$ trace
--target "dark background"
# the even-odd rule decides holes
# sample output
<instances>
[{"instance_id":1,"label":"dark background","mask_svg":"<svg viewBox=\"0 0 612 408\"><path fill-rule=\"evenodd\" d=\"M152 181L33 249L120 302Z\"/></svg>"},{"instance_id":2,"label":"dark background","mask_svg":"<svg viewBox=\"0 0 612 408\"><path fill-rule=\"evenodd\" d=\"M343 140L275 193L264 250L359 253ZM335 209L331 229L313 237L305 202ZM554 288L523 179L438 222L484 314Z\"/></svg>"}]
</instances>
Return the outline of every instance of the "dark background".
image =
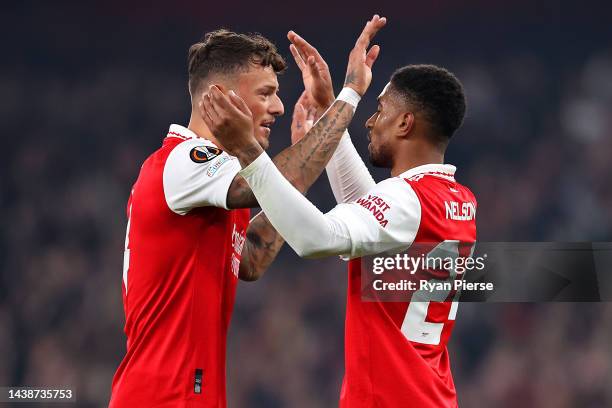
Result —
<instances>
[{"instance_id":1,"label":"dark background","mask_svg":"<svg viewBox=\"0 0 612 408\"><path fill-rule=\"evenodd\" d=\"M478 231L480 241L610 241L612 237L612 55L610 10L605 4L513 1L332 3L279 1L264 2L124 1L114 0L72 4L60 3L11 2L2 5L0 36L2 63L0 70L2 145L0 152L0 385L67 386L76 389L79 407L103 407L109 399L111 378L125 350L121 296L121 278L127 197L143 160L160 145L170 123L187 124L190 108L186 84L186 52L205 32L222 26L239 31L258 31L273 40L292 65L279 81L286 114L273 128L271 152L276 153L288 145L291 109L302 89L299 71L292 61L285 34L293 28L317 47L331 68L337 92L341 87L349 50L366 20L375 12L389 17L388 25L376 39L383 49L374 69L374 81L349 129L360 153L367 153L363 123L375 108L375 99L394 69L409 63L433 63L447 67L464 82L469 106L465 124L451 144L446 161L458 166L457 179L472 189L479 200ZM462 304L450 348L454 376L462 407L612 407L612 306L608 303L553 303L547 304ZM343 327L346 280L345 265L339 260L301 261L287 247L260 282L239 285L228 349L228 399L232 407L329 407L337 404L343 368ZM325 211L335 204L325 176L310 191L309 198ZM375 169L376 181L388 176L387 170Z\"/></svg>"}]
</instances>

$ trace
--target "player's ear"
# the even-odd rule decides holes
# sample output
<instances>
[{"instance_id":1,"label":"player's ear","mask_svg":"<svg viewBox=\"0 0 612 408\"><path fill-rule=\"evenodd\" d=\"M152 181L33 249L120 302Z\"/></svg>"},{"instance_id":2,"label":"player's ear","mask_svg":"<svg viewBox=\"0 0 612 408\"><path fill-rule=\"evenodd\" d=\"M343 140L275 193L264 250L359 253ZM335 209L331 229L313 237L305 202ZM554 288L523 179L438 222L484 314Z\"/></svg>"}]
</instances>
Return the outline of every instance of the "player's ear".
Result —
<instances>
[{"instance_id":1,"label":"player's ear","mask_svg":"<svg viewBox=\"0 0 612 408\"><path fill-rule=\"evenodd\" d=\"M414 122L415 120L413 112L403 112L398 119L398 132L400 136L408 136L411 132L414 127Z\"/></svg>"},{"instance_id":2,"label":"player's ear","mask_svg":"<svg viewBox=\"0 0 612 408\"><path fill-rule=\"evenodd\" d=\"M214 85L220 89L223 94L227 95L227 94L229 90L225 85L219 82L212 85Z\"/></svg>"},{"instance_id":3,"label":"player's ear","mask_svg":"<svg viewBox=\"0 0 612 408\"><path fill-rule=\"evenodd\" d=\"M209 84L205 86L201 94L201 98L209 94L211 87L216 86L223 94L227 95L227 94L229 90L225 85L219 82L210 82Z\"/></svg>"}]
</instances>

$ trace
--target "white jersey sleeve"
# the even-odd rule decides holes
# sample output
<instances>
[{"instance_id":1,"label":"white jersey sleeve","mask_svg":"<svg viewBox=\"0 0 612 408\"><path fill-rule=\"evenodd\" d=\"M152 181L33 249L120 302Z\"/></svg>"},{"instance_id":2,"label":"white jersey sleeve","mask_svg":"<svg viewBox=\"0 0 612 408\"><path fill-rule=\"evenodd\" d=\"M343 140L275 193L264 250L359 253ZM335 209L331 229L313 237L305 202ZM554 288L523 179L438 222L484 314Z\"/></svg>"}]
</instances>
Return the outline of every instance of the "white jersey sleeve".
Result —
<instances>
[{"instance_id":1,"label":"white jersey sleeve","mask_svg":"<svg viewBox=\"0 0 612 408\"><path fill-rule=\"evenodd\" d=\"M399 251L407 249L415 239L421 221L421 208L419 199L410 185L400 178L389 178L377 184L361 197L349 203L339 204L326 215L341 220L345 224L350 235L351 246L350 253L340 254L352 258L391 251Z\"/></svg>"},{"instance_id":2,"label":"white jersey sleeve","mask_svg":"<svg viewBox=\"0 0 612 408\"><path fill-rule=\"evenodd\" d=\"M332 191L338 203L352 202L358 198L376 185L376 184L363 161L356 150L352 142L348 131L345 131L339 143L326 168L326 170Z\"/></svg>"},{"instance_id":3,"label":"white jersey sleeve","mask_svg":"<svg viewBox=\"0 0 612 408\"><path fill-rule=\"evenodd\" d=\"M410 185L400 178L389 179L380 183L355 202L340 204L327 214L321 212L304 197L283 177L266 153L262 153L256 160L242 170L241 174L249 184L264 212L274 227L301 257L317 257L335 255L354 257L407 248L414 240L420 224L421 208L418 198Z\"/></svg>"},{"instance_id":4,"label":"white jersey sleeve","mask_svg":"<svg viewBox=\"0 0 612 408\"><path fill-rule=\"evenodd\" d=\"M230 185L240 169L240 165L237 159L220 150L211 142L205 139L200 138L187 140L179 144L172 150L167 158L163 172L163 186L165 198L169 208L177 214L184 215L194 208L209 206L219 207L227 209L227 195Z\"/></svg>"}]
</instances>

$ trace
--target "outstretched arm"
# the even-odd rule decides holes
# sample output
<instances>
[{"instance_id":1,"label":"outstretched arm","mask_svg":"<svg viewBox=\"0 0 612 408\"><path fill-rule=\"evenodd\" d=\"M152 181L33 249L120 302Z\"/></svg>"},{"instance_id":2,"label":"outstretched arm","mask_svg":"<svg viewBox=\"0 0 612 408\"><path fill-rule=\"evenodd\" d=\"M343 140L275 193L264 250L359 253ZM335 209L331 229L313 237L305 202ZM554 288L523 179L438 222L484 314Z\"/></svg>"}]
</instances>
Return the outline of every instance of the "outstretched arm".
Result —
<instances>
[{"instance_id":1,"label":"outstretched arm","mask_svg":"<svg viewBox=\"0 0 612 408\"><path fill-rule=\"evenodd\" d=\"M373 187L375 183L363 161L357 152L351 140L347 129L342 137L326 167L327 173L333 193L338 203L353 201ZM318 57L318 53L316 49L292 30L287 36L292 43L290 49L295 59L296 63L302 72L303 78L305 84L313 84L313 79L303 58L310 59L302 56L314 56ZM296 143L305 133L296 132L292 131L292 142ZM306 89L311 89L307 85Z\"/></svg>"},{"instance_id":2,"label":"outstretched arm","mask_svg":"<svg viewBox=\"0 0 612 408\"><path fill-rule=\"evenodd\" d=\"M239 274L240 279L247 281L253 281L258 279L269 266L284 243L284 240L270 224L269 220L262 211L257 214L250 222L247 232L247 239L245 243ZM296 143L303 138L306 133L313 127L316 109L307 91L304 91L298 100L294 108L291 129L291 136L292 144Z\"/></svg>"},{"instance_id":3,"label":"outstretched arm","mask_svg":"<svg viewBox=\"0 0 612 408\"><path fill-rule=\"evenodd\" d=\"M340 93L340 100L336 100L332 105L301 141L282 152L275 158L275 162L283 175L301 192L305 192L322 172L350 121L354 113L354 108L361 94L365 92L371 81L371 68L379 53L380 47L374 46L368 50L369 43L378 30L385 25L386 19L376 16L367 23L350 55L345 86L349 88ZM232 90L225 96L217 87L212 87L203 106L204 111L214 112L214 116L203 115L208 126L229 153L238 157L242 165L246 166L262 153L262 148L254 141L251 114L246 105ZM267 219L263 217L247 229L248 240L241 264L241 276L255 279L265 270L280 248L282 242ZM306 55L306 61L310 67L318 68L318 55ZM352 105L341 99L353 100ZM262 239L257 243L262 236L269 238Z\"/></svg>"},{"instance_id":4,"label":"outstretched arm","mask_svg":"<svg viewBox=\"0 0 612 408\"><path fill-rule=\"evenodd\" d=\"M356 202L341 204L325 215L289 184L278 171L267 155L263 153L241 172L252 188L269 220L300 257L320 257L334 255L344 255L350 257L356 257L393 250L402 250L410 246L414 239L418 230L421 214L420 201L410 186L402 178L392 178L379 183ZM279 195L283 197L282 201L278 200Z\"/></svg>"},{"instance_id":5,"label":"outstretched arm","mask_svg":"<svg viewBox=\"0 0 612 408\"><path fill-rule=\"evenodd\" d=\"M321 118L313 128L308 131L310 139L306 138L299 142L294 154L298 154L299 159L292 159L290 154L285 151L278 155L276 159L290 168L294 168L297 174L304 173L300 177L306 180L303 184L295 186L301 194L305 193L322 171L342 133L342 127L346 127L352 116L353 107L344 105L330 108L329 113L332 117ZM261 277L279 252L285 239L276 231L265 214L261 212L252 219L246 231L246 239L239 271L239 278L246 281L253 281ZM318 145L313 146L303 141L316 140ZM252 188L241 177L250 193ZM301 161L302 166L295 165ZM319 158L319 154L327 157ZM299 160L293 164L292 160ZM308 126L305 122L302 126ZM314 162L309 165L308 161Z\"/></svg>"},{"instance_id":6,"label":"outstretched arm","mask_svg":"<svg viewBox=\"0 0 612 408\"><path fill-rule=\"evenodd\" d=\"M326 167L326 170L332 191L337 203L345 203L354 201L375 186L375 182L352 142L349 133L345 132L339 144Z\"/></svg>"}]
</instances>

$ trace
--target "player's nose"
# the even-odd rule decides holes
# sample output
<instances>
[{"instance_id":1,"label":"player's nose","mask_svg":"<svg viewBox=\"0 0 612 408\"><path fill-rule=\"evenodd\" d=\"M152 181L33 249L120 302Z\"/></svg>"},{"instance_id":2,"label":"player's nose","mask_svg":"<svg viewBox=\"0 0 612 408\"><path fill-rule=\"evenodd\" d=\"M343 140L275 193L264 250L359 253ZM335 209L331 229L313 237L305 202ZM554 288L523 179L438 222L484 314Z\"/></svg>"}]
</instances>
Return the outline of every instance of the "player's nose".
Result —
<instances>
[{"instance_id":1,"label":"player's nose","mask_svg":"<svg viewBox=\"0 0 612 408\"><path fill-rule=\"evenodd\" d=\"M374 120L373 121L374 115L371 116L371 117L366 120L365 125L366 128L371 130L373 128Z\"/></svg>"},{"instance_id":2,"label":"player's nose","mask_svg":"<svg viewBox=\"0 0 612 408\"><path fill-rule=\"evenodd\" d=\"M280 98L276 95L275 95L274 99L269 108L269 113L275 116L279 116L284 114L284 106Z\"/></svg>"}]
</instances>

